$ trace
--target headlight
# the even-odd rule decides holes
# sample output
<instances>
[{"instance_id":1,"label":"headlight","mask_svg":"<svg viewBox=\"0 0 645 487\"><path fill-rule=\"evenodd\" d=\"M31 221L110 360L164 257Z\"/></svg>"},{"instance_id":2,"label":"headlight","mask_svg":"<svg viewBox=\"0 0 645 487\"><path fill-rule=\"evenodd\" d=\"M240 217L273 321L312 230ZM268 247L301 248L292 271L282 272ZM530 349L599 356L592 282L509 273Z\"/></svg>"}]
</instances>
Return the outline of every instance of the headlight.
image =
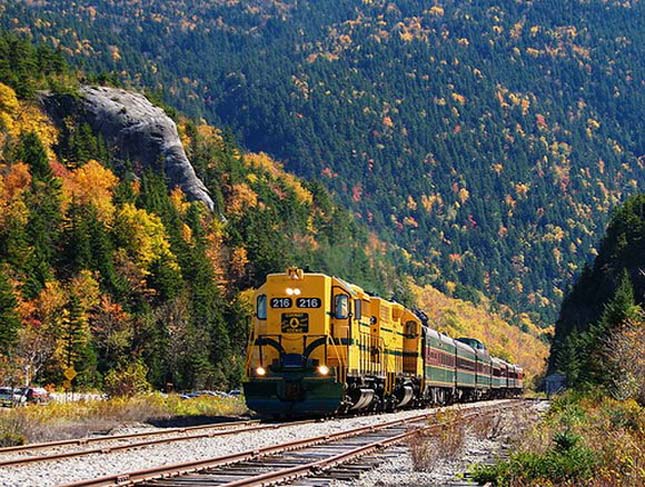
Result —
<instances>
[{"instance_id":1,"label":"headlight","mask_svg":"<svg viewBox=\"0 0 645 487\"><path fill-rule=\"evenodd\" d=\"M325 365L321 365L318 367L318 371L321 375L325 376L328 375L329 371L329 368Z\"/></svg>"},{"instance_id":2,"label":"headlight","mask_svg":"<svg viewBox=\"0 0 645 487\"><path fill-rule=\"evenodd\" d=\"M266 370L261 366L257 368L256 369L256 374L259 376L265 376L266 374Z\"/></svg>"}]
</instances>

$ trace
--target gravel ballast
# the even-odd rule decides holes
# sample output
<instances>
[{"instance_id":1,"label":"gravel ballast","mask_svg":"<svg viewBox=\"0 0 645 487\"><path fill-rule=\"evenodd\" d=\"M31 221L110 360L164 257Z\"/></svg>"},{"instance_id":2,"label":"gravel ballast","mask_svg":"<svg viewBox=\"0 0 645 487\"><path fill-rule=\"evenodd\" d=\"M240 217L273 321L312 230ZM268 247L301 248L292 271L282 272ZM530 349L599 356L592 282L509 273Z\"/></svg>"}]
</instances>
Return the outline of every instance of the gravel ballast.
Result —
<instances>
[{"instance_id":1,"label":"gravel ballast","mask_svg":"<svg viewBox=\"0 0 645 487\"><path fill-rule=\"evenodd\" d=\"M507 432L502 429L499 435L493 438L479 438L471 432L467 430L462 451L453 458L440 459L426 471L416 471L410 454L410 448L404 444L390 448L379 457L381 460L378 467L365 472L356 481L336 481L331 483L331 487L397 487L404 486L427 487L438 487L462 486L469 484L468 480L463 478L463 474L467 473L470 466L479 463L490 463L497 458L503 458L507 456L512 439ZM538 419L548 408L549 402L541 401L533 404L528 414L529 424ZM514 420L512 412L506 412L501 415L502 421L511 424Z\"/></svg>"},{"instance_id":2,"label":"gravel ballast","mask_svg":"<svg viewBox=\"0 0 645 487\"><path fill-rule=\"evenodd\" d=\"M192 461L225 455L299 439L303 439L350 429L413 416L437 409L431 408L426 410L410 410L397 413L334 419L303 425L286 426L281 428L249 432L242 432L228 436L190 440L163 445L157 445L110 453L94 454L73 459L51 461L14 467L0 468L0 486L50 486L104 476L124 473L159 466ZM478 406L475 403L457 407L465 409ZM491 401L487 404L499 403L502 401Z\"/></svg>"}]
</instances>

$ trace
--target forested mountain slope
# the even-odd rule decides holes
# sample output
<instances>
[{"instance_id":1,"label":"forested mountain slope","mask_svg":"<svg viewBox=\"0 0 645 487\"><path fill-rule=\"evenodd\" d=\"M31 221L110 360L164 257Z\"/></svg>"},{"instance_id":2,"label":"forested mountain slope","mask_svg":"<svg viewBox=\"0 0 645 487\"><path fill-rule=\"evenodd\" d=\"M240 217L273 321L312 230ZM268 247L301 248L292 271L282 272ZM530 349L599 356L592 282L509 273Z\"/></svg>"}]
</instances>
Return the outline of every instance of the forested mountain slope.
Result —
<instances>
[{"instance_id":1,"label":"forested mountain slope","mask_svg":"<svg viewBox=\"0 0 645 487\"><path fill-rule=\"evenodd\" d=\"M524 364L531 374L538 374L547 349L540 331L529 322L517 329L485 309L450 300L430 287L414 292L408 278L395 269L393 251L346 210L340 208L322 185L303 181L288 173L266 154L240 151L230 134L167 110L176 120L182 149L212 198L214 213L206 202L191 202L164 174L165 167L143 166L137 159L123 160L124 151L91 127L75 110L63 114L64 103L57 107L57 125L43 111L43 92L50 100L81 99L89 92L103 92L122 100L131 99L119 90L89 90L80 85L77 73L68 67L60 54L42 45L36 47L12 34L0 33L0 174L0 383L64 384L63 372L69 367L76 369L75 388L108 387L124 380L161 387L171 383L178 389L234 386L240 381L249 315L248 290L262 281L267 274L294 264L340 276L375 292L411 305L416 301L428 311L435 327L454 333L479 336L495 351ZM148 104L138 95L136 103Z\"/></svg>"},{"instance_id":2,"label":"forested mountain slope","mask_svg":"<svg viewBox=\"0 0 645 487\"><path fill-rule=\"evenodd\" d=\"M182 110L234 128L249 149L266 151L286 162L286 167L303 176L322 180L365 222L405 250L399 265L423 280L455 295L473 299L475 288L517 309L538 312L545 321L552 320L567 283L593 250L613 206L643 185L643 106L643 7L639 1L524 1L311 0L201 1L195 0L114 2L107 0L46 0L38 2L3 2L2 24L58 47L90 71L105 71L109 78L155 89Z\"/></svg>"},{"instance_id":3,"label":"forested mountain slope","mask_svg":"<svg viewBox=\"0 0 645 487\"><path fill-rule=\"evenodd\" d=\"M76 387L99 387L116 374L141 374L156 388L171 383L178 388L231 386L240 382L250 309L243 291L263 280L267 272L280 270L296 262L322 271L342 275L380 293L405 297L386 251L347 211L336 205L322 185L307 184L290 175L265 154L241 153L232 138L213 127L177 117L180 138L196 171L215 201L218 211L213 213L200 202L190 203L178 187L169 192L163 170L138 165L135 160L118 160L118 152L71 111L57 126L45 115L36 92L51 89L63 96L83 97L75 74L58 54L42 46L36 48L12 35L1 34L0 49L5 64L0 66L0 383L30 381L60 385L66 368L77 370Z\"/></svg>"}]
</instances>

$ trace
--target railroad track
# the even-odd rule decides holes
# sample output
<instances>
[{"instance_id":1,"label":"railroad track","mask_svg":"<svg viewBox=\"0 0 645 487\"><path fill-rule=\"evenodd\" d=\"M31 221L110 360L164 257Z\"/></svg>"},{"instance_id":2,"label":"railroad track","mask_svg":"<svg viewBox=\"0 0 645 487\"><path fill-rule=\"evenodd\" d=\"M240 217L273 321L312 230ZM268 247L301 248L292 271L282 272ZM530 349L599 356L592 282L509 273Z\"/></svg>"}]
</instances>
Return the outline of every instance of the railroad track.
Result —
<instances>
[{"instance_id":1,"label":"railroad track","mask_svg":"<svg viewBox=\"0 0 645 487\"><path fill-rule=\"evenodd\" d=\"M259 420L245 420L209 425L175 428L149 432L81 438L29 444L19 446L0 448L0 455L11 453L21 455L4 459L0 456L0 468L79 457L95 454L103 454L142 447L169 443L237 434L309 423L315 420L307 420L282 423L263 423ZM94 448L44 454L29 455L38 450L66 447L82 446L101 442L111 444ZM131 441L143 437L158 437L142 441ZM165 435L176 435L168 437L158 438Z\"/></svg>"},{"instance_id":2,"label":"railroad track","mask_svg":"<svg viewBox=\"0 0 645 487\"><path fill-rule=\"evenodd\" d=\"M435 410L401 419L386 421L380 424L359 427L321 436L312 437L192 462L163 466L71 483L66 487L89 487L142 484L155 487L224 485L228 487L247 486L263 486L289 482L307 477L307 485L323 485L330 480L326 472L364 456L380 451L389 446L399 444L421 431L432 432L444 427L446 423L428 424L428 420L439 412ZM495 413L525 404L520 400L506 400L488 404L470 404L460 407L462 414L459 420L465 420L484 414ZM339 469L345 473L361 466Z\"/></svg>"}]
</instances>

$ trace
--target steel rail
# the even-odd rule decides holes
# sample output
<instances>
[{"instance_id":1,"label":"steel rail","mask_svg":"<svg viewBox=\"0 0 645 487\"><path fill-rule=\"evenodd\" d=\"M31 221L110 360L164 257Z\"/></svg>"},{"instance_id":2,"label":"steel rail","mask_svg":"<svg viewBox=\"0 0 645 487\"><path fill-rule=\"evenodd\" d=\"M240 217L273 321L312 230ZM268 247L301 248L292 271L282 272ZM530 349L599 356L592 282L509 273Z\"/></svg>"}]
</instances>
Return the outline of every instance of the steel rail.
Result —
<instances>
[{"instance_id":1,"label":"steel rail","mask_svg":"<svg viewBox=\"0 0 645 487\"><path fill-rule=\"evenodd\" d=\"M221 429L229 427L259 423L261 421L257 419L255 420L232 421L222 423L203 425L184 427L169 428L165 430L159 430L147 432L142 432L125 434L85 437L27 444L0 448L0 454L9 453L18 453L61 446L74 445L83 445L96 442L119 440L150 436L157 436L167 434L183 433L203 429Z\"/></svg>"},{"instance_id":2,"label":"steel rail","mask_svg":"<svg viewBox=\"0 0 645 487\"><path fill-rule=\"evenodd\" d=\"M221 456L188 462L161 466L119 474L110 475L98 478L78 481L67 484L63 487L98 487L118 485L130 485L182 475L205 470L215 467L237 463L273 454L296 450L341 439L354 437L364 433L377 431L399 425L418 422L432 417L442 410L435 408L432 412L422 413L411 417L388 421L380 424L364 426L340 432L312 437ZM493 405L487 404L477 405L473 408L484 409L497 408L515 400L505 400L502 404L497 403Z\"/></svg>"},{"instance_id":3,"label":"steel rail","mask_svg":"<svg viewBox=\"0 0 645 487\"><path fill-rule=\"evenodd\" d=\"M5 467L72 458L96 454L106 454L111 452L131 449L140 447L172 443L182 441L231 435L268 429L276 429L292 425L305 424L315 421L313 420L304 420L285 423L279 423L263 424L246 428L221 431L211 431L195 434L156 439L119 445L114 445L84 450L79 450L48 455L41 455L21 457L5 460L0 460L0 468ZM120 439L127 439L127 435Z\"/></svg>"}]
</instances>

